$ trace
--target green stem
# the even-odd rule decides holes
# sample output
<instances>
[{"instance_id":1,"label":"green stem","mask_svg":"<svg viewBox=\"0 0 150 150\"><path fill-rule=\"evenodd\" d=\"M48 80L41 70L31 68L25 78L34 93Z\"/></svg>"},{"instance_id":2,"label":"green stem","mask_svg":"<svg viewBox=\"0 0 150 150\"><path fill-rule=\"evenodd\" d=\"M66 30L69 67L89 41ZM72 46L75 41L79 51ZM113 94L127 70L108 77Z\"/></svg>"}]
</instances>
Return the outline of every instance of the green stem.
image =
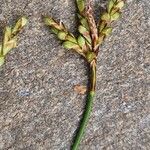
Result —
<instances>
[{"instance_id":1,"label":"green stem","mask_svg":"<svg viewBox=\"0 0 150 150\"><path fill-rule=\"evenodd\" d=\"M90 81L91 86L90 84L89 94L88 92L87 100L84 113L83 112L83 117L80 124L78 131L75 137L75 139L72 146L71 150L78 150L79 145L81 141L83 135L89 119L92 109L94 96L95 94L96 78L96 60L93 60L90 65L91 72Z\"/></svg>"}]
</instances>

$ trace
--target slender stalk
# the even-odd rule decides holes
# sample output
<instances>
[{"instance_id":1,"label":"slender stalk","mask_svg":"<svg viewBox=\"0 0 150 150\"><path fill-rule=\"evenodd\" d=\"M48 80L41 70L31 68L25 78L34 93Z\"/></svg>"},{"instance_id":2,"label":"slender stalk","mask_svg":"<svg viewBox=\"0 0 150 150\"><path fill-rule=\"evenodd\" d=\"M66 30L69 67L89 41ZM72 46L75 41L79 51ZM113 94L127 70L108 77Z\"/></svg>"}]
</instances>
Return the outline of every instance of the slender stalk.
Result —
<instances>
[{"instance_id":1,"label":"slender stalk","mask_svg":"<svg viewBox=\"0 0 150 150\"><path fill-rule=\"evenodd\" d=\"M90 85L89 92L87 98L87 100L84 113L83 114L83 115L78 131L76 135L73 143L72 148L71 150L78 150L79 145L81 141L83 135L89 119L92 109L94 97L95 95L96 77L96 60L94 59L90 64Z\"/></svg>"}]
</instances>

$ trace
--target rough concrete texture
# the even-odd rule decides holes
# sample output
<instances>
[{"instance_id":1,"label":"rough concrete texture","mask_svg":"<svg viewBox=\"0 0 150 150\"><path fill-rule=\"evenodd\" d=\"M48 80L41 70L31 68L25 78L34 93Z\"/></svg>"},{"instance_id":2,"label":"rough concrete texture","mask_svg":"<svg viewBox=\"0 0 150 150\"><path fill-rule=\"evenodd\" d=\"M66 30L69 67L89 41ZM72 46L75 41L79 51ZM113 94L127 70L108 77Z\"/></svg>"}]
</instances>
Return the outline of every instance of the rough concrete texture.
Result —
<instances>
[{"instance_id":1,"label":"rough concrete texture","mask_svg":"<svg viewBox=\"0 0 150 150\"><path fill-rule=\"evenodd\" d=\"M0 150L69 150L74 134L76 130L84 108L85 102L85 95L80 95L74 91L74 86L78 84L81 85L87 85L88 73L88 67L83 58L73 52L65 50L57 39L42 22L41 14L47 14L52 15L57 19L63 20L65 24L73 34L77 32L76 28L77 24L75 15L76 9L74 0L0 0L0 13L1 31L5 23L12 24L16 21L18 17L24 14L29 17L29 23L19 37L19 42L18 47L9 53L7 57L7 62L0 70ZM126 8L123 11L122 19L113 24L114 28L112 35L108 38L100 49L100 54L98 58L97 94L94 103L93 111L84 137L80 146L80 150L150 150L150 93L149 89L150 69L150 0L128 0ZM95 0L95 11L98 16L100 11L106 3L106 0Z\"/></svg>"}]
</instances>

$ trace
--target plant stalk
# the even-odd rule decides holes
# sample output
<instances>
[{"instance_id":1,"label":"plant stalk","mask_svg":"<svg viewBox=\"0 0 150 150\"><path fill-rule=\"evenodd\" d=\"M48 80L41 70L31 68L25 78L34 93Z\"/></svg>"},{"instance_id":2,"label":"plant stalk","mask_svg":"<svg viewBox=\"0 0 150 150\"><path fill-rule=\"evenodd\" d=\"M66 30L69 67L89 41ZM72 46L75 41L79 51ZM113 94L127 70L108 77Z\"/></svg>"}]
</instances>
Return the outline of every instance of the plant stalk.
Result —
<instances>
[{"instance_id":1,"label":"plant stalk","mask_svg":"<svg viewBox=\"0 0 150 150\"><path fill-rule=\"evenodd\" d=\"M89 92L87 96L87 100L84 113L83 112L83 116L80 123L78 131L73 142L71 150L78 150L78 148L82 138L85 131L86 125L87 127L88 120L89 120L93 105L93 102L95 94L96 80L96 59L94 59L90 64L90 83Z\"/></svg>"}]
</instances>

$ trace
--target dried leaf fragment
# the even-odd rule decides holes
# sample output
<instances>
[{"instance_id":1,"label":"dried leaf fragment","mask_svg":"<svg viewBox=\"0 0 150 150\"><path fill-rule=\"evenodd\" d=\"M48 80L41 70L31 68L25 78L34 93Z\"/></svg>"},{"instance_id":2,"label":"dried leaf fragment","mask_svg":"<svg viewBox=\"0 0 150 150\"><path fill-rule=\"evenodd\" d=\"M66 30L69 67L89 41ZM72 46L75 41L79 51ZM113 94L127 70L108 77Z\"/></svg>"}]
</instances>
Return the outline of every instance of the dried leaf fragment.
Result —
<instances>
[{"instance_id":1,"label":"dried leaf fragment","mask_svg":"<svg viewBox=\"0 0 150 150\"><path fill-rule=\"evenodd\" d=\"M74 91L79 94L84 95L86 93L87 89L87 87L82 85L75 85L74 87Z\"/></svg>"}]
</instances>

